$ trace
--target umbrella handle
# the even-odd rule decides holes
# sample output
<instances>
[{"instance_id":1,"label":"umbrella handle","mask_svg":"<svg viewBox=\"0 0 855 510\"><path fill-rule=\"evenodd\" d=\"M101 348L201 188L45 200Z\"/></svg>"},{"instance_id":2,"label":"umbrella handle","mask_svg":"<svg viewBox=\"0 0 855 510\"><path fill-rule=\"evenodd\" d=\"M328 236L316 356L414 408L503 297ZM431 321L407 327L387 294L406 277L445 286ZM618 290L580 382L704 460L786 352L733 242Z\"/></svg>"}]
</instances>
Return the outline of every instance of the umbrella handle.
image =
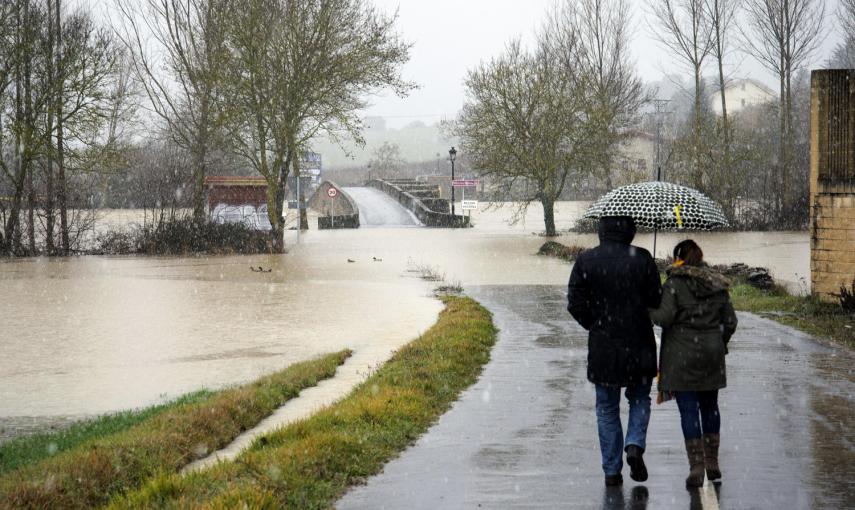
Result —
<instances>
[{"instance_id":1,"label":"umbrella handle","mask_svg":"<svg viewBox=\"0 0 855 510\"><path fill-rule=\"evenodd\" d=\"M657 238L658 228L654 228L653 257L655 263L656 256L656 252Z\"/></svg>"}]
</instances>

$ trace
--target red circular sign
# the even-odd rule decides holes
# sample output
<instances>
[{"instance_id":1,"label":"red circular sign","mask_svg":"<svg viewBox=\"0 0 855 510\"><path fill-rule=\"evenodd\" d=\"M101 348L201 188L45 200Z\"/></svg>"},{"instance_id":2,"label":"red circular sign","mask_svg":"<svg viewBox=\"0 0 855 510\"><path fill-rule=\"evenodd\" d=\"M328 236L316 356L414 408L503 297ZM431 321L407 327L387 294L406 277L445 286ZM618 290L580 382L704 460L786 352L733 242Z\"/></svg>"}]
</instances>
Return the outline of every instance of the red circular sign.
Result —
<instances>
[{"instance_id":1,"label":"red circular sign","mask_svg":"<svg viewBox=\"0 0 855 510\"><path fill-rule=\"evenodd\" d=\"M330 198L334 198L337 196L338 192L336 188L332 188L332 187L327 190L327 194Z\"/></svg>"}]
</instances>

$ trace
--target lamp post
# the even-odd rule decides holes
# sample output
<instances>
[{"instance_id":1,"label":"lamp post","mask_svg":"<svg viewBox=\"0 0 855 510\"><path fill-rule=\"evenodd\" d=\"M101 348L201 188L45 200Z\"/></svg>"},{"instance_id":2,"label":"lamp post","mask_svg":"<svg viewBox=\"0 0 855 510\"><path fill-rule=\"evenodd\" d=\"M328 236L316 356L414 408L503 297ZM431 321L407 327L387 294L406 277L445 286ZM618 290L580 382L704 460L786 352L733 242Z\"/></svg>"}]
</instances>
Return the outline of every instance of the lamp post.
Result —
<instances>
[{"instance_id":1,"label":"lamp post","mask_svg":"<svg viewBox=\"0 0 855 510\"><path fill-rule=\"evenodd\" d=\"M455 148L451 147L449 151L449 157L451 164L452 192L451 210L452 216L452 221L454 221L455 211L455 192L453 180L455 179L454 174L454 164L457 152Z\"/></svg>"}]
</instances>

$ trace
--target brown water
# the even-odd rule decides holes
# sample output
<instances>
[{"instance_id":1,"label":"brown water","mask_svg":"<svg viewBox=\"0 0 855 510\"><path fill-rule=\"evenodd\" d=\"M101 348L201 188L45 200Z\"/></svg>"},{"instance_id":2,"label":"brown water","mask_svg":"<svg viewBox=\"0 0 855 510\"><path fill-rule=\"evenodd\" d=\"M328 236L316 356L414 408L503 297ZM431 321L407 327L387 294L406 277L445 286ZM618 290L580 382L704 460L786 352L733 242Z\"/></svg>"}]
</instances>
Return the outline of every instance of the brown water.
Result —
<instances>
[{"instance_id":1,"label":"brown water","mask_svg":"<svg viewBox=\"0 0 855 510\"><path fill-rule=\"evenodd\" d=\"M214 388L246 381L300 360L347 347L355 350L356 379L433 323L442 305L430 295L434 284L419 279L413 269L430 267L448 281L470 285L511 284L565 285L570 266L554 259L532 256L545 239L531 233L543 230L540 208L533 206L520 224L508 225L511 208L474 212L475 229L372 229L331 231L287 232L288 255L172 258L134 257L82 257L63 260L31 259L0 262L0 342L3 354L0 364L0 419L27 416L82 416L147 405L203 387ZM743 262L770 267L775 276L798 287L798 276L809 277L807 233L694 234L711 262ZM561 203L557 211L559 229L569 228L587 204ZM563 235L558 241L569 244L596 245L596 235ZM660 257L683 235L659 235ZM642 234L635 243L651 249L652 237ZM250 265L273 270L268 273L251 272Z\"/></svg>"}]
</instances>

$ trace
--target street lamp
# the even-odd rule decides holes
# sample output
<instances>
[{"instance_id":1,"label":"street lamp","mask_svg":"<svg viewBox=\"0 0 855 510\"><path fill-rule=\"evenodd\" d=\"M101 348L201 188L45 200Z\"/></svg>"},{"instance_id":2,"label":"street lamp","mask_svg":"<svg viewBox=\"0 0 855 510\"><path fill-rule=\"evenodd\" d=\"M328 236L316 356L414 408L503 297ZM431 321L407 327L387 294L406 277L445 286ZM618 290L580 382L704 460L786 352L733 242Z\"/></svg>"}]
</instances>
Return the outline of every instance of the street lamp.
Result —
<instances>
[{"instance_id":1,"label":"street lamp","mask_svg":"<svg viewBox=\"0 0 855 510\"><path fill-rule=\"evenodd\" d=\"M454 176L454 164L456 157L457 152L455 148L451 147L449 151L449 157L451 164L452 192L451 213L452 211L452 221L454 221L455 211L455 199Z\"/></svg>"}]
</instances>

